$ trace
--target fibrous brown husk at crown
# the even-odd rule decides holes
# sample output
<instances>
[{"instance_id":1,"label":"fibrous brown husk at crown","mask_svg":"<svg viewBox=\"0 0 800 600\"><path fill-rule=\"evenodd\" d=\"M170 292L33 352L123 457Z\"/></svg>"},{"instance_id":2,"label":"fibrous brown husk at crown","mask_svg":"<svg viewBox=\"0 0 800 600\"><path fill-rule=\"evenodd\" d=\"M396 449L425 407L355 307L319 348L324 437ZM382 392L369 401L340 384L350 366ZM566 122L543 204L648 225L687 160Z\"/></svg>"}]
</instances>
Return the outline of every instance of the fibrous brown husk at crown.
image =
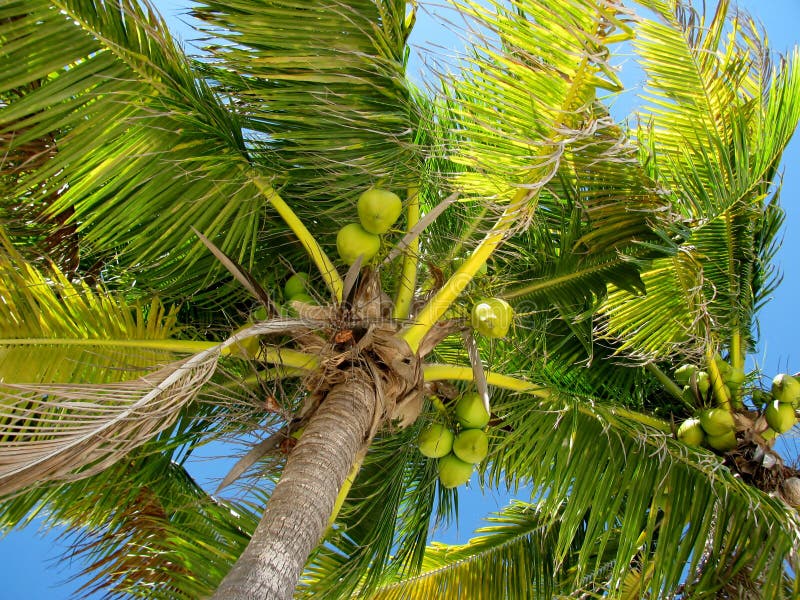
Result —
<instances>
[{"instance_id":1,"label":"fibrous brown husk at crown","mask_svg":"<svg viewBox=\"0 0 800 600\"><path fill-rule=\"evenodd\" d=\"M324 318L319 331L296 339L301 350L313 352L320 357L320 368L306 378L305 386L311 393L302 411L302 418L307 418L317 408L331 388L351 377L354 370L362 370L368 373L375 383L380 403L373 428L387 421L398 421L402 427L414 422L422 407L423 387L422 366L419 354L413 352L405 341L398 337L401 326L399 322L391 320L391 300L381 289L379 276L373 271L365 268L351 298L339 307L297 307L302 317L314 319Z\"/></svg>"},{"instance_id":2,"label":"fibrous brown husk at crown","mask_svg":"<svg viewBox=\"0 0 800 600\"><path fill-rule=\"evenodd\" d=\"M738 443L737 447L724 455L724 462L729 469L747 483L768 494L773 494L782 498L789 504L793 505L784 495L784 481L794 477L800 477L800 471L796 468L785 465L781 456L772 449L772 444L761 437L760 433L766 427L757 413L746 411L737 411L735 415Z\"/></svg>"},{"instance_id":3,"label":"fibrous brown husk at crown","mask_svg":"<svg viewBox=\"0 0 800 600\"><path fill-rule=\"evenodd\" d=\"M737 474L747 483L765 492L782 494L782 485L784 481L792 477L800 477L800 470L783 464L782 459L771 449L756 442L740 441L739 446L733 451L726 454L725 463L733 473Z\"/></svg>"}]
</instances>

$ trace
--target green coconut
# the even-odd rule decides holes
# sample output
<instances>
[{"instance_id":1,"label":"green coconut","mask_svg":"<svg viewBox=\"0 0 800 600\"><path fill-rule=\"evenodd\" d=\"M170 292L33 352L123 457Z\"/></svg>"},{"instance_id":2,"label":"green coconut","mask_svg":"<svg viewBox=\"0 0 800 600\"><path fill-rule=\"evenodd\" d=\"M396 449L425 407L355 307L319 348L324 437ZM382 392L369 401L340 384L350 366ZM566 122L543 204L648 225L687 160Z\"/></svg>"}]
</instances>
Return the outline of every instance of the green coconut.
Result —
<instances>
[{"instance_id":1,"label":"green coconut","mask_svg":"<svg viewBox=\"0 0 800 600\"><path fill-rule=\"evenodd\" d=\"M684 364L677 368L674 373L674 378L677 383L682 386L688 385L692 375L698 370L698 367L692 364Z\"/></svg>"},{"instance_id":2,"label":"green coconut","mask_svg":"<svg viewBox=\"0 0 800 600\"><path fill-rule=\"evenodd\" d=\"M513 309L505 300L498 298L489 298L476 303L473 307L471 314L471 323L474 329L484 336L491 338L502 338L506 336L513 320L514 313Z\"/></svg>"},{"instance_id":3,"label":"green coconut","mask_svg":"<svg viewBox=\"0 0 800 600\"><path fill-rule=\"evenodd\" d=\"M691 446L701 446L705 438L705 433L699 419L691 418L684 421L681 424L678 429L677 434L678 439L684 443Z\"/></svg>"},{"instance_id":4,"label":"green coconut","mask_svg":"<svg viewBox=\"0 0 800 600\"><path fill-rule=\"evenodd\" d=\"M788 374L782 373L777 375L773 378L771 391L775 399L784 404L791 404L796 408L800 408L800 381L796 378Z\"/></svg>"},{"instance_id":5,"label":"green coconut","mask_svg":"<svg viewBox=\"0 0 800 600\"><path fill-rule=\"evenodd\" d=\"M357 204L357 210L362 227L368 232L379 235L387 232L398 219L402 211L402 201L397 195L390 191L375 188L371 188L360 195Z\"/></svg>"},{"instance_id":6,"label":"green coconut","mask_svg":"<svg viewBox=\"0 0 800 600\"><path fill-rule=\"evenodd\" d=\"M708 373L704 371L698 371L696 377L697 386L699 391L701 395L705 397L708 392L710 388L710 381Z\"/></svg>"},{"instance_id":7,"label":"green coconut","mask_svg":"<svg viewBox=\"0 0 800 600\"><path fill-rule=\"evenodd\" d=\"M258 322L262 321L267 320L269 314L266 307L264 305L260 305L252 311L250 315L250 320L253 322Z\"/></svg>"},{"instance_id":8,"label":"green coconut","mask_svg":"<svg viewBox=\"0 0 800 600\"><path fill-rule=\"evenodd\" d=\"M447 426L437 423L429 423L420 433L417 440L417 447L423 455L430 458L440 458L445 456L451 452L454 440L454 434Z\"/></svg>"},{"instance_id":9,"label":"green coconut","mask_svg":"<svg viewBox=\"0 0 800 600\"><path fill-rule=\"evenodd\" d=\"M735 433L731 430L719 435L709 436L706 437L706 442L709 447L722 452L726 452L737 447L737 441Z\"/></svg>"},{"instance_id":10,"label":"green coconut","mask_svg":"<svg viewBox=\"0 0 800 600\"><path fill-rule=\"evenodd\" d=\"M284 285L284 297L289 298L307 292L307 285L310 277L308 273L304 272L297 272L288 279Z\"/></svg>"},{"instance_id":11,"label":"green coconut","mask_svg":"<svg viewBox=\"0 0 800 600\"><path fill-rule=\"evenodd\" d=\"M784 403L775 400L767 406L764 415L766 420L770 427L778 433L784 433L790 430L796 422L795 410L792 404Z\"/></svg>"},{"instance_id":12,"label":"green coconut","mask_svg":"<svg viewBox=\"0 0 800 600\"><path fill-rule=\"evenodd\" d=\"M731 365L726 361L718 354L715 353L714 360L719 371L723 378L728 378L733 369Z\"/></svg>"},{"instance_id":13,"label":"green coconut","mask_svg":"<svg viewBox=\"0 0 800 600\"><path fill-rule=\"evenodd\" d=\"M442 486L448 488L453 488L466 483L470 478L472 474L474 466L473 464L463 461L453 454L449 454L439 459L438 464L438 472L440 481Z\"/></svg>"},{"instance_id":14,"label":"green coconut","mask_svg":"<svg viewBox=\"0 0 800 600\"><path fill-rule=\"evenodd\" d=\"M735 424L731 412L725 409L717 408L712 408L702 411L699 415L699 420L706 433L710 436L720 436L735 429Z\"/></svg>"},{"instance_id":15,"label":"green coconut","mask_svg":"<svg viewBox=\"0 0 800 600\"><path fill-rule=\"evenodd\" d=\"M380 249L380 236L366 231L359 223L351 223L341 228L338 233L336 240L338 252L343 261L349 265L353 264L359 256L363 256L363 263L367 263L377 254Z\"/></svg>"},{"instance_id":16,"label":"green coconut","mask_svg":"<svg viewBox=\"0 0 800 600\"><path fill-rule=\"evenodd\" d=\"M466 462L475 464L479 463L485 458L488 453L488 436L480 429L465 429L458 434L454 440L452 450L457 457Z\"/></svg>"},{"instance_id":17,"label":"green coconut","mask_svg":"<svg viewBox=\"0 0 800 600\"><path fill-rule=\"evenodd\" d=\"M455 406L455 414L458 421L464 429L480 429L486 426L490 420L490 416L485 407L483 400L479 394L475 392L466 392L460 397Z\"/></svg>"}]
</instances>

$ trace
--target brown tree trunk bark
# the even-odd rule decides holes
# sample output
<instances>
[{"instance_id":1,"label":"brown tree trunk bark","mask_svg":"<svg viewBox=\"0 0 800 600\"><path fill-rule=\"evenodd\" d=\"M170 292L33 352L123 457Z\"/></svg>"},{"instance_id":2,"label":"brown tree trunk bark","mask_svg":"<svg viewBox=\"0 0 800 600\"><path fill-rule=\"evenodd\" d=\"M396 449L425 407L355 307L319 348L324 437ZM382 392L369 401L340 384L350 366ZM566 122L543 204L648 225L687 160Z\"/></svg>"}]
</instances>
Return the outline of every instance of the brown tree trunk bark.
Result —
<instances>
[{"instance_id":1,"label":"brown tree trunk bark","mask_svg":"<svg viewBox=\"0 0 800 600\"><path fill-rule=\"evenodd\" d=\"M212 600L287 600L291 599L308 557L324 534L338 494L371 428L376 402L376 394L373 381L356 370L353 379L332 388L307 425L298 443L290 454L281 477L272 494L264 514L247 547L214 594Z\"/></svg>"}]
</instances>

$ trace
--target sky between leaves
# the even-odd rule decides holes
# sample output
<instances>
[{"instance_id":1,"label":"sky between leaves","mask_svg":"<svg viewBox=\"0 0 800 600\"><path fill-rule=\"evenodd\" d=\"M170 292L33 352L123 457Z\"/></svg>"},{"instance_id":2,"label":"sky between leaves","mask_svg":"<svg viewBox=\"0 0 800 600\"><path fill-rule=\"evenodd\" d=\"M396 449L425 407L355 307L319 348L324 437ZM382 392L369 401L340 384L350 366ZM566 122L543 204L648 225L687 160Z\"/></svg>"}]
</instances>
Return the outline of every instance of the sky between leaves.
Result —
<instances>
[{"instance_id":1,"label":"sky between leaves","mask_svg":"<svg viewBox=\"0 0 800 600\"><path fill-rule=\"evenodd\" d=\"M797 299L800 295L800 198L800 137L796 136L787 148L783 163L783 188L781 200L786 213L786 229L782 247L776 258L784 280L760 314L761 332L759 346L748 367L760 366L768 382L776 372L800 372L800 350L797 346L800 334ZM80 568L61 556L66 549L52 534L42 537L35 523L24 530L13 533L0 541L0 600L67 600L82 581L65 581ZM414 49L409 73L419 81L433 64L455 57L464 42L441 26L441 21L451 19L454 15L439 3L423 3L426 8L420 12L411 40ZM800 41L800 0L739 0L738 5L765 25L771 49L784 54ZM435 539L449 543L465 543L486 514L505 506L508 497L497 492L482 497L473 480L472 491L462 493L460 529L436 532ZM166 19L178 39L192 52L191 42L197 36L188 25L189 18L185 14L189 0L151 0ZM209 459L195 461L191 468L198 481L212 489L231 463ZM613 112L617 118L624 118L636 101L636 87L615 102ZM623 79L629 86L638 82L638 74L632 59L622 58ZM800 453L800 439L787 439L782 454L796 459ZM209 451L212 456L220 455L220 447Z\"/></svg>"}]
</instances>

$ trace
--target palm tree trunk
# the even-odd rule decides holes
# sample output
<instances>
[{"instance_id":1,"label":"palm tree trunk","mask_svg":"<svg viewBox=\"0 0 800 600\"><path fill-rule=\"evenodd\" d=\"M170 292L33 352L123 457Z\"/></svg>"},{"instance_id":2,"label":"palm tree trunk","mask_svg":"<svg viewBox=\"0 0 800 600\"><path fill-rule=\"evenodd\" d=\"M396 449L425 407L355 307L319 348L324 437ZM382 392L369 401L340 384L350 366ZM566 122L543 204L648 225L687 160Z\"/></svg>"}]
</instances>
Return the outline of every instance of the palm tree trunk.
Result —
<instances>
[{"instance_id":1,"label":"palm tree trunk","mask_svg":"<svg viewBox=\"0 0 800 600\"><path fill-rule=\"evenodd\" d=\"M373 381L361 371L356 370L352 379L332 388L309 422L298 443L290 454L282 475L271 496L264 514L247 547L218 588L212 600L287 600L291 598L308 557L324 533L340 489L371 429L376 402L376 393Z\"/></svg>"}]
</instances>

